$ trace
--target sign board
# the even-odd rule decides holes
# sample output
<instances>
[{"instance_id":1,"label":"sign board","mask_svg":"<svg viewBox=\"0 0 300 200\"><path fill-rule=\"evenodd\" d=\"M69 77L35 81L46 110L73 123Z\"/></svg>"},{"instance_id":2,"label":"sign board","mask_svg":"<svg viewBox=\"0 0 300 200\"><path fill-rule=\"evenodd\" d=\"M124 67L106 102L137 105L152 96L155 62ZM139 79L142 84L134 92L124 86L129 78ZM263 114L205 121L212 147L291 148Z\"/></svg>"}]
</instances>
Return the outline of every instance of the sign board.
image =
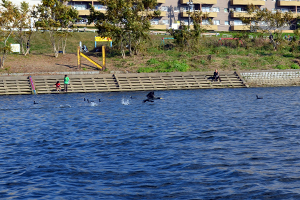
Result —
<instances>
[{"instance_id":1,"label":"sign board","mask_svg":"<svg viewBox=\"0 0 300 200\"><path fill-rule=\"evenodd\" d=\"M11 48L12 52L16 52L20 53L20 44L11 44Z\"/></svg>"},{"instance_id":2,"label":"sign board","mask_svg":"<svg viewBox=\"0 0 300 200\"><path fill-rule=\"evenodd\" d=\"M107 37L95 37L95 42L103 42L112 41L112 39Z\"/></svg>"}]
</instances>

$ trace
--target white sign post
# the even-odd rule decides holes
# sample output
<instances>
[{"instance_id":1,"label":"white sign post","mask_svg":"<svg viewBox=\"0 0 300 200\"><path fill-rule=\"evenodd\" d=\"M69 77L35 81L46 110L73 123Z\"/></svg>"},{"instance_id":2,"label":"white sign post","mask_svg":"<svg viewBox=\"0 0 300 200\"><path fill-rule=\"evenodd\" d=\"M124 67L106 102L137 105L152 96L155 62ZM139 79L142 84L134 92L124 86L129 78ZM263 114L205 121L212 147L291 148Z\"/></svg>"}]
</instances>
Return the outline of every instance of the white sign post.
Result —
<instances>
[{"instance_id":1,"label":"white sign post","mask_svg":"<svg viewBox=\"0 0 300 200\"><path fill-rule=\"evenodd\" d=\"M11 44L11 48L12 52L16 52L20 53L20 44Z\"/></svg>"}]
</instances>

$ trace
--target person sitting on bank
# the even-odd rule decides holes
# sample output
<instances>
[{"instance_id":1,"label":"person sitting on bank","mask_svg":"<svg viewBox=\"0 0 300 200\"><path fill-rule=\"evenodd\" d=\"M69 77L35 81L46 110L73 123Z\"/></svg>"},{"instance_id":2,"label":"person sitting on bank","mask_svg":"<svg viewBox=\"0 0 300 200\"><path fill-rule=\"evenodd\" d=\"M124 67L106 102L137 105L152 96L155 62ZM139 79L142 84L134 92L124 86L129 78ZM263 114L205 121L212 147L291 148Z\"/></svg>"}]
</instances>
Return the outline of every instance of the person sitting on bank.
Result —
<instances>
[{"instance_id":1,"label":"person sitting on bank","mask_svg":"<svg viewBox=\"0 0 300 200\"><path fill-rule=\"evenodd\" d=\"M61 89L61 86L58 80L57 83L53 86L56 86L56 90L58 93Z\"/></svg>"},{"instance_id":2,"label":"person sitting on bank","mask_svg":"<svg viewBox=\"0 0 300 200\"><path fill-rule=\"evenodd\" d=\"M219 79L221 83L221 80L218 70L216 69L213 76L213 80L216 81Z\"/></svg>"}]
</instances>

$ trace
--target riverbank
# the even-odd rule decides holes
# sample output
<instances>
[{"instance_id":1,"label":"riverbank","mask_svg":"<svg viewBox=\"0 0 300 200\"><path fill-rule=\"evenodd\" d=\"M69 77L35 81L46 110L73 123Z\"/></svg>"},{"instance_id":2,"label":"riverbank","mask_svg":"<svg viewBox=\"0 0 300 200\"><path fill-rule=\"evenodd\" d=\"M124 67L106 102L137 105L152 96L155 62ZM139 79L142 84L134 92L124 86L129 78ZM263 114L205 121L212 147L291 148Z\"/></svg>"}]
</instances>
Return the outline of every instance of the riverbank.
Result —
<instances>
[{"instance_id":1,"label":"riverbank","mask_svg":"<svg viewBox=\"0 0 300 200\"><path fill-rule=\"evenodd\" d=\"M167 40L163 46L162 39L166 36L160 35L150 35L150 41L145 41L137 55L130 56L128 50L126 50L126 57L123 59L117 46L109 47L106 48L106 71L101 71L100 74L110 74L111 71L119 71L123 73L149 73L172 72L208 72L217 69L223 71L235 71L287 69L299 69L300 60L298 48L296 48L294 43L285 40L281 42L280 48L276 51L273 50L272 46L268 40L261 38L248 39L243 38L243 45L236 44L236 41L227 41L220 44L218 37L202 37L197 44L190 46L182 47L176 44L175 40ZM62 72L85 71L94 71L98 69L83 58L81 70L77 68L77 58L76 51L80 41L87 46L89 51L85 54L101 65L102 61L101 45L108 45L100 42L95 49L95 37L98 33L74 33L72 37L68 39L68 43L66 47L66 54L61 54L55 59L47 34L36 33L33 38L30 47L30 54L26 56L17 54L9 54L5 62L4 68L0 69L0 73ZM232 35L232 37L240 37L237 35ZM17 43L17 41L9 41L12 43Z\"/></svg>"},{"instance_id":2,"label":"riverbank","mask_svg":"<svg viewBox=\"0 0 300 200\"><path fill-rule=\"evenodd\" d=\"M57 93L53 85L59 80L61 83L63 89L63 78L66 73L69 76L71 81L68 87L68 93L110 92L135 91L160 90L174 90L197 89L231 88L250 87L294 86L300 86L300 70L270 70L268 71L220 71L221 81L212 81L212 77L213 71L209 72L186 72L164 73L122 73L118 71L114 71L109 74L102 74L98 71L82 72L53 72L49 74L30 74L24 73L20 74L16 73L10 74L4 74L0 75L0 95L27 94L46 94Z\"/></svg>"}]
</instances>

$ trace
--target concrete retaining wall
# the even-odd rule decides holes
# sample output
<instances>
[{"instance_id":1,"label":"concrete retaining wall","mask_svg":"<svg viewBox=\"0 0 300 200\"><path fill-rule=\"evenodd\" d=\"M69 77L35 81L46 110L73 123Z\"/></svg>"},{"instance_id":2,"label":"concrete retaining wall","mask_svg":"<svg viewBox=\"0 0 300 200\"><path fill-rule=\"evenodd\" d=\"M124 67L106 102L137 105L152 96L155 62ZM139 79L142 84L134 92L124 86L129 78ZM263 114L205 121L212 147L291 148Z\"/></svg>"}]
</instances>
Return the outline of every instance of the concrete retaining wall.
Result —
<instances>
[{"instance_id":1,"label":"concrete retaining wall","mask_svg":"<svg viewBox=\"0 0 300 200\"><path fill-rule=\"evenodd\" d=\"M269 71L246 71L240 72L241 77L242 77L249 86L287 86L300 85L300 70L271 70Z\"/></svg>"}]
</instances>

